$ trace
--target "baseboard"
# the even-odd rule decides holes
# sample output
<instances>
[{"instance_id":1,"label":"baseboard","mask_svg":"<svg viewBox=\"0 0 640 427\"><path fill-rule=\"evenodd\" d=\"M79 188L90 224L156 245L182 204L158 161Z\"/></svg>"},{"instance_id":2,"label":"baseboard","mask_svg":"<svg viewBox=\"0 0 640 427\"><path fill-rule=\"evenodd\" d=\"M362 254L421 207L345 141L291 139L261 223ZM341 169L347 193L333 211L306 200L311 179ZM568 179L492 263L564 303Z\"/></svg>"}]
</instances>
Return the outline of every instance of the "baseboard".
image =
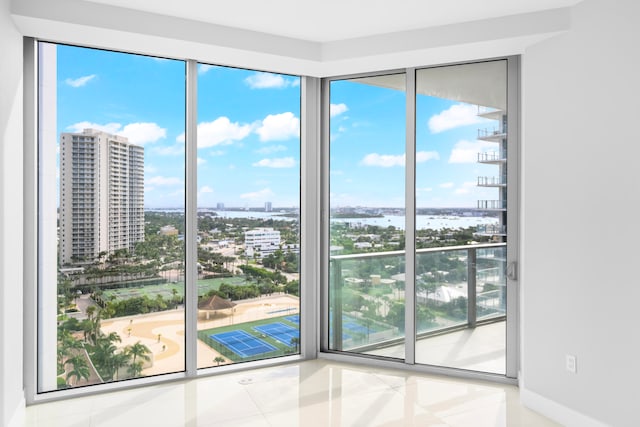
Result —
<instances>
[{"instance_id":1,"label":"baseboard","mask_svg":"<svg viewBox=\"0 0 640 427\"><path fill-rule=\"evenodd\" d=\"M521 387L520 390L520 397L523 405L541 414L566 427L611 427L606 424L585 415L538 394Z\"/></svg>"},{"instance_id":2,"label":"baseboard","mask_svg":"<svg viewBox=\"0 0 640 427\"><path fill-rule=\"evenodd\" d=\"M23 427L25 421L26 411L26 402L24 396L15 409L13 414L7 426L8 427Z\"/></svg>"}]
</instances>

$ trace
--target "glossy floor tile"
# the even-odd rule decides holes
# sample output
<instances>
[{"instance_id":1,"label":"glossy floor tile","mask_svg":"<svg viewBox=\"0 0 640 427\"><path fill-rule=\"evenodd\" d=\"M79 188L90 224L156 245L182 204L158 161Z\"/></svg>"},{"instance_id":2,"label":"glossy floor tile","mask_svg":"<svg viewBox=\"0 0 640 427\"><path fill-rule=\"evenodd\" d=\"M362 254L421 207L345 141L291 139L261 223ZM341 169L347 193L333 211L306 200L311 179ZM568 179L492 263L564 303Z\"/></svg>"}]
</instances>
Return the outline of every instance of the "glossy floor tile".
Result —
<instances>
[{"instance_id":1,"label":"glossy floor tile","mask_svg":"<svg viewBox=\"0 0 640 427\"><path fill-rule=\"evenodd\" d=\"M300 363L158 385L30 406L27 410L25 426L124 427L132 426L171 427L187 426L234 427L270 427L301 426L305 427L432 426L472 427L497 426L526 426L545 427L558 425L520 405L518 389L514 386L358 366L321 360Z\"/></svg>"},{"instance_id":2,"label":"glossy floor tile","mask_svg":"<svg viewBox=\"0 0 640 427\"><path fill-rule=\"evenodd\" d=\"M506 368L506 322L500 321L479 326L422 338L416 341L416 363L428 365L449 367L504 375ZM367 351L366 353L387 357L404 359L404 344Z\"/></svg>"}]
</instances>

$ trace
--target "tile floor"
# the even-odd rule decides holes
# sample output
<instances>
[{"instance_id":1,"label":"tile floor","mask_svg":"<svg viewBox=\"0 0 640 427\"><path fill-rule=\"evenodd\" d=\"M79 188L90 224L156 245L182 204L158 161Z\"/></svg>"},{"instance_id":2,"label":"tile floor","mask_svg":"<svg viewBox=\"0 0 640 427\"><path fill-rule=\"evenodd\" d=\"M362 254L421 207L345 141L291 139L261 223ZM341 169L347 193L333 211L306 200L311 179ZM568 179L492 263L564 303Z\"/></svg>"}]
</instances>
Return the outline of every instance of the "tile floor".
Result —
<instances>
[{"instance_id":1,"label":"tile floor","mask_svg":"<svg viewBox=\"0 0 640 427\"><path fill-rule=\"evenodd\" d=\"M416 363L494 373L504 375L506 367L506 321L484 324L475 328L469 328L424 338L417 341L415 355ZM404 358L404 344L385 348L368 351L367 353L387 357Z\"/></svg>"},{"instance_id":2,"label":"tile floor","mask_svg":"<svg viewBox=\"0 0 640 427\"><path fill-rule=\"evenodd\" d=\"M549 427L558 425L521 405L518 389L514 386L366 367L323 360L315 360L280 366L170 383L30 406L27 410L25 427L39 426L54 427L142 426L147 427L211 426L220 427L262 427L301 426L305 427L348 426L368 427L417 426L514 426Z\"/></svg>"}]
</instances>

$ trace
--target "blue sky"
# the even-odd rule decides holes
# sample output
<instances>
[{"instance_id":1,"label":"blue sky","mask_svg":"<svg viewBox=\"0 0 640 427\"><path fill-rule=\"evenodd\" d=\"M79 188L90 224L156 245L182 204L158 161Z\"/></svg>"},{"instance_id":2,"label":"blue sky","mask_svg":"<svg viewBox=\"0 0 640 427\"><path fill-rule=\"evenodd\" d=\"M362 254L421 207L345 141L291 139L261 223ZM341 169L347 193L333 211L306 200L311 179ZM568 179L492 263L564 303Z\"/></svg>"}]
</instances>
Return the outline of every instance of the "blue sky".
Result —
<instances>
[{"instance_id":1,"label":"blue sky","mask_svg":"<svg viewBox=\"0 0 640 427\"><path fill-rule=\"evenodd\" d=\"M405 93L399 90L362 84L355 81L344 80L331 82L331 158L330 165L331 183L330 194L332 207L355 206L404 207L405 177ZM477 176L493 176L497 174L496 166L477 164L477 153L497 150L497 144L477 140L477 129L495 128L497 122L477 117L477 106L418 94L416 109L416 207L475 207L477 199L497 199L497 190L476 187Z\"/></svg>"},{"instance_id":2,"label":"blue sky","mask_svg":"<svg viewBox=\"0 0 640 427\"><path fill-rule=\"evenodd\" d=\"M300 79L296 77L201 64L198 71L198 207L215 207L219 202L228 207L262 207L268 200L275 207L299 207L299 169ZM145 146L145 206L151 208L184 207L184 178L185 62L66 46L58 46L57 53L57 119L58 133L78 131L90 127L126 136L131 142ZM403 92L345 81L331 83L331 206L404 206L405 97ZM477 152L496 148L475 140L477 128L493 127L493 122L479 123L474 106L423 96L418 99L417 124L417 206L475 206L475 199L495 199L495 191L475 188L477 175L495 175L495 168L475 163Z\"/></svg>"}]
</instances>

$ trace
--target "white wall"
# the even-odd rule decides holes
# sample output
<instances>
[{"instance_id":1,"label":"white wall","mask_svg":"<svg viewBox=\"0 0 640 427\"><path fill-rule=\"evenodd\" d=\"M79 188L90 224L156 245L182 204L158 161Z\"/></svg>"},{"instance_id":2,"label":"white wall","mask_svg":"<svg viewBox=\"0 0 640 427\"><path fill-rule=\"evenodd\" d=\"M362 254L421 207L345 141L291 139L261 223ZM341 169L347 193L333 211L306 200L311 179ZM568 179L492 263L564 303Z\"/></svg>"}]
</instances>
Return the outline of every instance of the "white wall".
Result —
<instances>
[{"instance_id":1,"label":"white wall","mask_svg":"<svg viewBox=\"0 0 640 427\"><path fill-rule=\"evenodd\" d=\"M523 78L524 105L523 172L523 220L521 284L523 288L523 327L522 396L526 403L555 417L564 424L578 426L605 424L617 426L640 426L638 391L640 384L640 309L640 279L638 275L640 228L636 223L640 204L640 31L640 3L636 0L586 0L573 9L572 31L526 49L524 57ZM565 354L577 355L577 374L569 374L565 368Z\"/></svg>"},{"instance_id":2,"label":"white wall","mask_svg":"<svg viewBox=\"0 0 640 427\"><path fill-rule=\"evenodd\" d=\"M9 14L9 0L0 0L0 51L2 55L0 62L0 219L0 425L6 426L19 425L22 418L24 402L23 397L22 360L23 345L22 312L22 166L22 38L14 26Z\"/></svg>"}]
</instances>

